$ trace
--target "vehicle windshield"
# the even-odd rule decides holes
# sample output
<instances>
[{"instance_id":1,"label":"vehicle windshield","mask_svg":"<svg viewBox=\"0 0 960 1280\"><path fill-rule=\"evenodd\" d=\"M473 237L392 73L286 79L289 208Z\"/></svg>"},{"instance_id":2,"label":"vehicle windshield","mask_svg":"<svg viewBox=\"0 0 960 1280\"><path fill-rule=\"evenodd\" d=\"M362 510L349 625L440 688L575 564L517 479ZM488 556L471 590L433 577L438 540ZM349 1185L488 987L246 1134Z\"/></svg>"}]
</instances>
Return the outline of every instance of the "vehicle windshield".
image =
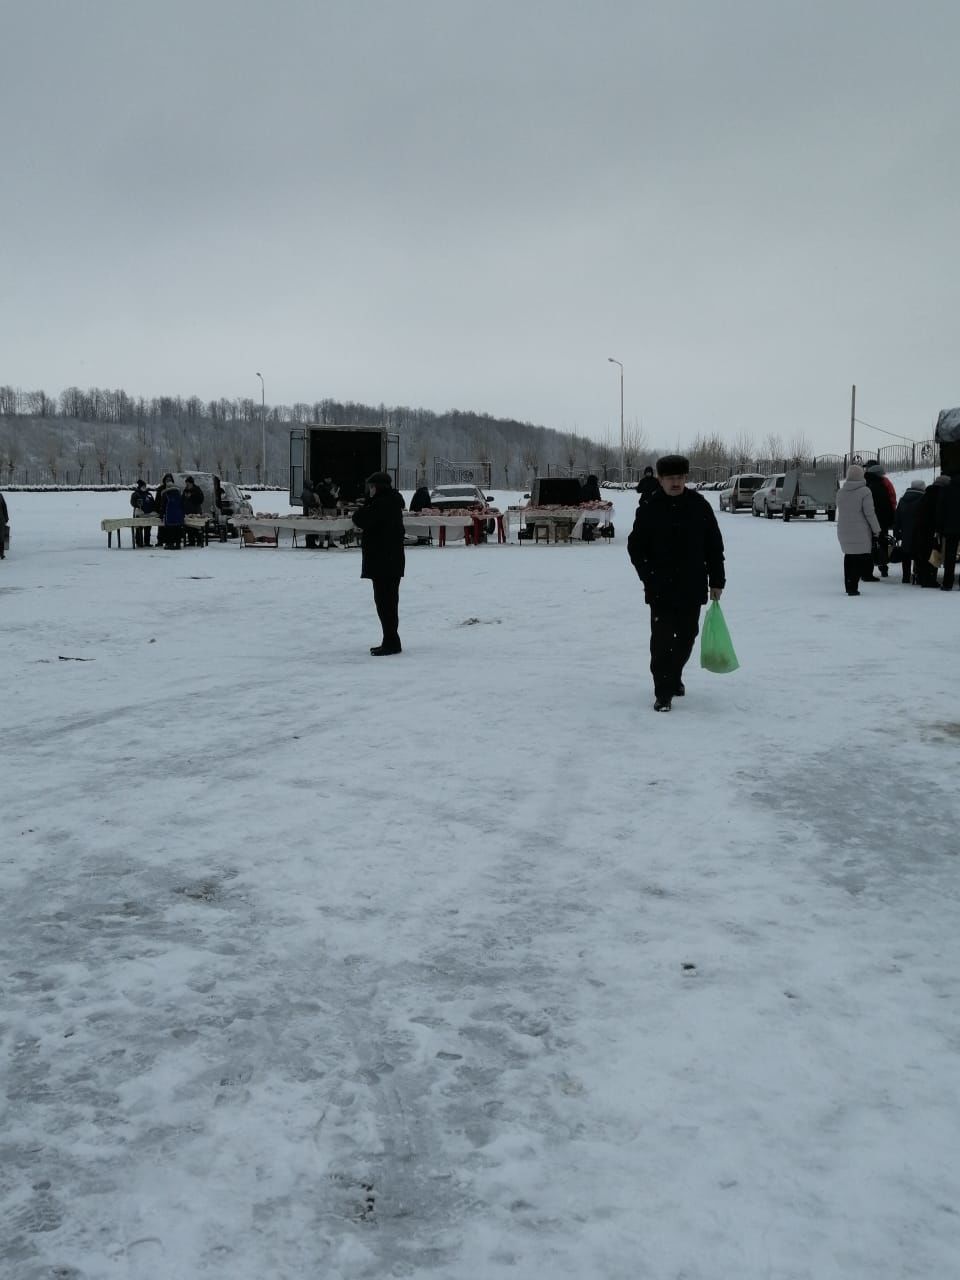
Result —
<instances>
[{"instance_id":1,"label":"vehicle windshield","mask_svg":"<svg viewBox=\"0 0 960 1280\"><path fill-rule=\"evenodd\" d=\"M439 498L458 497L463 497L478 500L478 494L476 488L472 487L450 487L448 488L436 489L431 496Z\"/></svg>"}]
</instances>

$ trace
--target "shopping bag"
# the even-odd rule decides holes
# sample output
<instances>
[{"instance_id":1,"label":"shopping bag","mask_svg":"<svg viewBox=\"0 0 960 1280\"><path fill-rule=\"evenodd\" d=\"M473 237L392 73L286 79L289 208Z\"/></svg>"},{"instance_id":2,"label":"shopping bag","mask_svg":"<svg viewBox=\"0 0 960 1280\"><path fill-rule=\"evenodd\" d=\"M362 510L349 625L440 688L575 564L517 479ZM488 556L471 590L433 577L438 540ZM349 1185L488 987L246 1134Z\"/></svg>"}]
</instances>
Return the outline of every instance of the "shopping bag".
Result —
<instances>
[{"instance_id":1,"label":"shopping bag","mask_svg":"<svg viewBox=\"0 0 960 1280\"><path fill-rule=\"evenodd\" d=\"M928 563L935 568L939 568L942 563L942 555L938 546L934 546L933 550L930 553Z\"/></svg>"},{"instance_id":2,"label":"shopping bag","mask_svg":"<svg viewBox=\"0 0 960 1280\"><path fill-rule=\"evenodd\" d=\"M700 666L714 673L726 673L735 671L740 665L736 656L725 620L718 601L713 601L708 608L704 618L701 635Z\"/></svg>"}]
</instances>

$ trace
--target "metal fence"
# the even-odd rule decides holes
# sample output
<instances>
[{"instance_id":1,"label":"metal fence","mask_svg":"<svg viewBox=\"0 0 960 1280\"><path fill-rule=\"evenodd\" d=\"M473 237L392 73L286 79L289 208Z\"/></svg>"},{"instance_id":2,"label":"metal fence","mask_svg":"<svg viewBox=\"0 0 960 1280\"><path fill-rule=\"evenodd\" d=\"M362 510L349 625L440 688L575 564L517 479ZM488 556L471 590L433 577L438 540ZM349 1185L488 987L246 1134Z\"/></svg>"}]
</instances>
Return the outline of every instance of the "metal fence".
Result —
<instances>
[{"instance_id":1,"label":"metal fence","mask_svg":"<svg viewBox=\"0 0 960 1280\"><path fill-rule=\"evenodd\" d=\"M445 459L433 457L434 485L473 484L485 488L490 488L492 484L492 464L488 461L453 462Z\"/></svg>"}]
</instances>

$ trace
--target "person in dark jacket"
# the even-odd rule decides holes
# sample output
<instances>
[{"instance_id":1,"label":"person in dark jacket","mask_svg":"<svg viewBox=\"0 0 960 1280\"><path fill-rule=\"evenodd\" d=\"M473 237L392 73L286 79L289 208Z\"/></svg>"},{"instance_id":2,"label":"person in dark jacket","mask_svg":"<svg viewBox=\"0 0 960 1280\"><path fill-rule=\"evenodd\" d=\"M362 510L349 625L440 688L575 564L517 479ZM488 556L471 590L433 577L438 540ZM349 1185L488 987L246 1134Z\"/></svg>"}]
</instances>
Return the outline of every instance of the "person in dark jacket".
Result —
<instances>
[{"instance_id":1,"label":"person in dark jacket","mask_svg":"<svg viewBox=\"0 0 960 1280\"><path fill-rule=\"evenodd\" d=\"M656 712L670 711L673 697L685 695L682 674L699 630L700 607L709 599L719 600L725 584L723 539L711 505L698 493L685 487L690 465L685 457L670 454L657 460L658 491L639 501L633 529L628 539L628 554L644 586L645 599L651 610L650 670L653 676Z\"/></svg>"},{"instance_id":2,"label":"person in dark jacket","mask_svg":"<svg viewBox=\"0 0 960 1280\"><path fill-rule=\"evenodd\" d=\"M317 518L322 516L321 504L317 491L317 483L305 477L301 495L303 515L308 517ZM319 546L319 538L317 534L307 533L305 537L306 548L315 549Z\"/></svg>"},{"instance_id":3,"label":"person in dark jacket","mask_svg":"<svg viewBox=\"0 0 960 1280\"><path fill-rule=\"evenodd\" d=\"M382 643L370 649L372 656L398 655L402 650L398 629L399 589L405 568L403 498L393 487L391 476L385 472L376 472L367 479L368 498L353 514L353 521L362 531L362 554L361 577L372 580L374 600L383 633Z\"/></svg>"},{"instance_id":4,"label":"person in dark jacket","mask_svg":"<svg viewBox=\"0 0 960 1280\"><path fill-rule=\"evenodd\" d=\"M659 483L655 475L652 467L648 466L644 468L644 474L636 486L636 490L640 496L642 502L650 497L660 489Z\"/></svg>"},{"instance_id":5,"label":"person in dark jacket","mask_svg":"<svg viewBox=\"0 0 960 1280\"><path fill-rule=\"evenodd\" d=\"M947 591L952 590L954 585L958 547L960 547L960 472L951 472L947 478L947 483L937 485L936 531L942 538L941 546L943 573L941 589Z\"/></svg>"},{"instance_id":6,"label":"person in dark jacket","mask_svg":"<svg viewBox=\"0 0 960 1280\"><path fill-rule=\"evenodd\" d=\"M894 537L900 545L902 577L903 583L909 584L914 581L913 564L913 555L914 531L918 509L923 500L926 486L921 478L912 481L898 503L895 514L893 528Z\"/></svg>"},{"instance_id":7,"label":"person in dark jacket","mask_svg":"<svg viewBox=\"0 0 960 1280\"><path fill-rule=\"evenodd\" d=\"M912 554L915 580L921 587L934 588L938 586L936 569L930 562L930 557L936 544L936 508L939 486L935 483L927 486L915 508L912 535Z\"/></svg>"},{"instance_id":8,"label":"person in dark jacket","mask_svg":"<svg viewBox=\"0 0 960 1280\"><path fill-rule=\"evenodd\" d=\"M165 473L160 484L156 489L154 501L154 511L163 519L163 493L167 487L174 484L172 473ZM162 525L157 530L157 547L165 546L167 534L166 528Z\"/></svg>"},{"instance_id":9,"label":"person in dark jacket","mask_svg":"<svg viewBox=\"0 0 960 1280\"><path fill-rule=\"evenodd\" d=\"M888 535L894 523L896 503L896 494L879 461L874 460L864 465L864 478L874 500L874 509L881 532L875 543L875 562L879 570L880 576L886 578L889 571L889 550Z\"/></svg>"},{"instance_id":10,"label":"person in dark jacket","mask_svg":"<svg viewBox=\"0 0 960 1280\"><path fill-rule=\"evenodd\" d=\"M150 515L154 509L154 501L153 496L143 479L138 479L135 489L130 493L130 504L134 518ZM151 527L138 527L133 530L135 547L149 547L151 543Z\"/></svg>"},{"instance_id":11,"label":"person in dark jacket","mask_svg":"<svg viewBox=\"0 0 960 1280\"><path fill-rule=\"evenodd\" d=\"M202 516L205 497L203 491L196 483L192 476L186 476L182 496L183 511L185 517L189 515ZM203 531L193 527L185 526L186 546L203 546Z\"/></svg>"},{"instance_id":12,"label":"person in dark jacket","mask_svg":"<svg viewBox=\"0 0 960 1280\"><path fill-rule=\"evenodd\" d=\"M6 502L2 494L0 494L0 559L5 559L6 545L9 535L9 515Z\"/></svg>"},{"instance_id":13,"label":"person in dark jacket","mask_svg":"<svg viewBox=\"0 0 960 1280\"><path fill-rule=\"evenodd\" d=\"M184 513L182 493L171 476L160 494L158 508L163 521L163 544L166 549L181 549L184 530Z\"/></svg>"},{"instance_id":14,"label":"person in dark jacket","mask_svg":"<svg viewBox=\"0 0 960 1280\"><path fill-rule=\"evenodd\" d=\"M335 512L338 507L339 487L332 477L326 477L314 486L319 504L325 511Z\"/></svg>"},{"instance_id":15,"label":"person in dark jacket","mask_svg":"<svg viewBox=\"0 0 960 1280\"><path fill-rule=\"evenodd\" d=\"M581 492L580 499L581 503L603 501L597 475L590 474L580 485Z\"/></svg>"},{"instance_id":16,"label":"person in dark jacket","mask_svg":"<svg viewBox=\"0 0 960 1280\"><path fill-rule=\"evenodd\" d=\"M421 485L416 490L411 498L410 509L412 513L419 513L426 508L430 508L430 489L425 485Z\"/></svg>"}]
</instances>

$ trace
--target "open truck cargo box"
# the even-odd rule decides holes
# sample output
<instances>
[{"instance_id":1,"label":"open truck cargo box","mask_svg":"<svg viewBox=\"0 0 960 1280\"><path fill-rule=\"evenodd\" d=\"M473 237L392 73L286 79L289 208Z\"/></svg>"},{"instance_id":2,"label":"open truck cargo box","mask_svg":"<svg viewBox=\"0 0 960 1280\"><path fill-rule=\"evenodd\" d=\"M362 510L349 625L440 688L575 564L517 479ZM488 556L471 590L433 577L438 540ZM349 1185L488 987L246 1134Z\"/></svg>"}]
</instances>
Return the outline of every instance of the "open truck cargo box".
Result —
<instances>
[{"instance_id":1,"label":"open truck cargo box","mask_svg":"<svg viewBox=\"0 0 960 1280\"><path fill-rule=\"evenodd\" d=\"M399 435L379 426L325 425L310 425L290 431L290 505L300 505L305 477L319 483L329 476L339 487L339 499L346 503L357 502L364 496L365 479L374 472L383 471L390 473L396 486L399 466Z\"/></svg>"}]
</instances>

